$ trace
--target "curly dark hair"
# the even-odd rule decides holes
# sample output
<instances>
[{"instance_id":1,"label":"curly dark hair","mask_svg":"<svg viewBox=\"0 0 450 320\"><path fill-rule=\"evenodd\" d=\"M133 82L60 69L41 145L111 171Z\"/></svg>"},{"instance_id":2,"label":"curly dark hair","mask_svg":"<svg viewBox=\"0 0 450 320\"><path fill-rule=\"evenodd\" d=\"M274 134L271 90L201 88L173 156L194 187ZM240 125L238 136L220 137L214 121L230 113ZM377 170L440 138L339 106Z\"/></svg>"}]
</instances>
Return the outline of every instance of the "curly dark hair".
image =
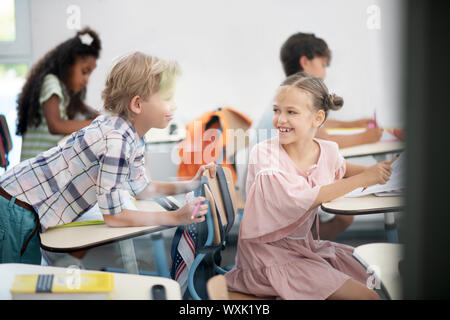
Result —
<instances>
[{"instance_id":1,"label":"curly dark hair","mask_svg":"<svg viewBox=\"0 0 450 320\"><path fill-rule=\"evenodd\" d=\"M316 37L313 33L304 33L300 32L290 36L283 44L280 51L280 59L286 76L289 76L298 72L303 71L299 61L302 56L306 56L310 60L316 57L324 57L328 58L328 65L331 60L331 52L328 47L328 46L324 40Z\"/></svg>"},{"instance_id":2,"label":"curly dark hair","mask_svg":"<svg viewBox=\"0 0 450 320\"><path fill-rule=\"evenodd\" d=\"M42 116L39 103L39 99L44 77L48 74L54 74L65 84L67 80L69 67L75 63L77 57L81 57L92 56L98 59L101 48L101 42L97 33L88 27L78 31L75 36L65 41L57 46L42 57L31 69L17 101L17 114L18 112L16 134L23 136L29 128L39 126L42 121ZM77 112L88 116L92 113L84 102L86 94L86 87L79 92L75 93L68 89L70 101L66 109L66 113L69 119L73 119ZM83 44L79 36L88 33L93 39L90 45Z\"/></svg>"}]
</instances>

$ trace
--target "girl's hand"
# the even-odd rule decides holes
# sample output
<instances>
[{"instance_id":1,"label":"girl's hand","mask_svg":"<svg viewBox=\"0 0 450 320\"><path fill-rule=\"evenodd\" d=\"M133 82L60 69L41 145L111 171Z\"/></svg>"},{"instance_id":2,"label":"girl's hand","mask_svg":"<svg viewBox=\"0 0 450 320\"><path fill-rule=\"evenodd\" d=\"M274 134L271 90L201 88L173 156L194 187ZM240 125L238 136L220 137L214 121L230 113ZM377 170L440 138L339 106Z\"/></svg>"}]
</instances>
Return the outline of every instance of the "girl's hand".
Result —
<instances>
[{"instance_id":1,"label":"girl's hand","mask_svg":"<svg viewBox=\"0 0 450 320\"><path fill-rule=\"evenodd\" d=\"M369 128L364 132L363 133L363 143L372 143L376 142L380 140L384 129L377 127L374 128Z\"/></svg>"},{"instance_id":2,"label":"girl's hand","mask_svg":"<svg viewBox=\"0 0 450 320\"><path fill-rule=\"evenodd\" d=\"M361 173L361 174L363 178L363 187L366 187L377 184L384 184L389 180L391 173L391 166L389 162L388 161L384 161L370 167L369 167Z\"/></svg>"},{"instance_id":3,"label":"girl's hand","mask_svg":"<svg viewBox=\"0 0 450 320\"><path fill-rule=\"evenodd\" d=\"M184 206L179 209L175 211L176 219L176 225L184 225L188 224L193 223L203 222L208 209L208 204L201 204L194 218L191 218L196 206L198 202L202 202L206 200L204 197L197 197L187 202Z\"/></svg>"}]
</instances>

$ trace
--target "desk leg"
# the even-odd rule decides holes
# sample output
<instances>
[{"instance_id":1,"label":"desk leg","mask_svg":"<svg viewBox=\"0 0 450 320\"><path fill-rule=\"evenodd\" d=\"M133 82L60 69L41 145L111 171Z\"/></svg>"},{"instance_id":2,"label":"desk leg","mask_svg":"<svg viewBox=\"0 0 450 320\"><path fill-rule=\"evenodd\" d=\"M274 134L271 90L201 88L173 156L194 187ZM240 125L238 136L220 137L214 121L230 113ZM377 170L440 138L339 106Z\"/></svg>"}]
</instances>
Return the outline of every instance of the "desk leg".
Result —
<instances>
[{"instance_id":1,"label":"desk leg","mask_svg":"<svg viewBox=\"0 0 450 320\"><path fill-rule=\"evenodd\" d=\"M126 273L135 274L139 274L137 262L134 247L133 241L134 240L131 239L127 240L119 241L119 243L121 255Z\"/></svg>"},{"instance_id":2,"label":"desk leg","mask_svg":"<svg viewBox=\"0 0 450 320\"><path fill-rule=\"evenodd\" d=\"M168 265L166 257L166 250L165 250L163 237L161 232L156 232L158 233L151 233L152 249L153 255L158 275L162 277L170 278L170 274L169 272Z\"/></svg>"},{"instance_id":3,"label":"desk leg","mask_svg":"<svg viewBox=\"0 0 450 320\"><path fill-rule=\"evenodd\" d=\"M375 154L377 155L373 155L374 159L378 162L381 162L387 160L387 154Z\"/></svg>"},{"instance_id":4,"label":"desk leg","mask_svg":"<svg viewBox=\"0 0 450 320\"><path fill-rule=\"evenodd\" d=\"M387 241L390 243L398 243L398 234L397 227L396 225L394 212L388 212L384 214L385 222L385 228Z\"/></svg>"}]
</instances>

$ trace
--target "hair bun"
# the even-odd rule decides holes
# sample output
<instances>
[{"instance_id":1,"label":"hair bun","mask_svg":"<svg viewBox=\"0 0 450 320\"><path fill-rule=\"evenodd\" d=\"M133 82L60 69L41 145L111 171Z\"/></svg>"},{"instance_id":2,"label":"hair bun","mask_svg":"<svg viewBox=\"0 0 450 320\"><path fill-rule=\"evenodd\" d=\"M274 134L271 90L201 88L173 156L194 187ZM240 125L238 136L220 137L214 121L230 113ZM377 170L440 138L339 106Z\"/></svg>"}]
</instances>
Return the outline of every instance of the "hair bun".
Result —
<instances>
[{"instance_id":1,"label":"hair bun","mask_svg":"<svg viewBox=\"0 0 450 320\"><path fill-rule=\"evenodd\" d=\"M343 105L344 102L342 97L340 97L335 94L327 94L324 96L323 103L327 110L336 110L340 109Z\"/></svg>"}]
</instances>

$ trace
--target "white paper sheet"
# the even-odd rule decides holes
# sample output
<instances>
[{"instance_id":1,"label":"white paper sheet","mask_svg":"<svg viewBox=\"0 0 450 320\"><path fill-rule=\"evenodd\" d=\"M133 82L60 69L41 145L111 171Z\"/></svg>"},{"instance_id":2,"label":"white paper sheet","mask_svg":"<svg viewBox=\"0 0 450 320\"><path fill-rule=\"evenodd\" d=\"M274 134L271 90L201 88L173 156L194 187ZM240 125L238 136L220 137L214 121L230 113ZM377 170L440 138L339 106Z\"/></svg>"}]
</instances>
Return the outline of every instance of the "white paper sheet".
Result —
<instances>
[{"instance_id":1,"label":"white paper sheet","mask_svg":"<svg viewBox=\"0 0 450 320\"><path fill-rule=\"evenodd\" d=\"M362 192L363 188L359 188L345 195L345 197L358 197L373 194L381 196L386 196L389 194L392 196L401 194L404 190L404 164L406 156L405 151L399 155L397 160L392 163L391 167L392 169L391 176L387 183L383 185L379 184L368 187Z\"/></svg>"}]
</instances>

